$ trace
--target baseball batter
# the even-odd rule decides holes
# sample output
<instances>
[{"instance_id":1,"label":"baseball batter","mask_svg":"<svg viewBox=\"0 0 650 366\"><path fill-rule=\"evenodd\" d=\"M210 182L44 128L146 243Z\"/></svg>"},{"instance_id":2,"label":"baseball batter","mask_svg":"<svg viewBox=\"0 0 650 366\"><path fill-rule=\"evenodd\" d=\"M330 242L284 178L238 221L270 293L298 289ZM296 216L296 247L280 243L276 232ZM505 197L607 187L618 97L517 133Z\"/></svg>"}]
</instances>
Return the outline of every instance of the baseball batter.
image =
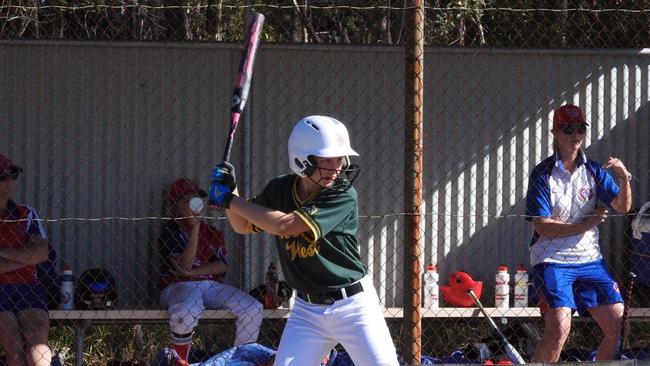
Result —
<instances>
[{"instance_id":1,"label":"baseball batter","mask_svg":"<svg viewBox=\"0 0 650 366\"><path fill-rule=\"evenodd\" d=\"M350 156L359 156L351 147L347 129L341 122L329 116L309 116L299 121L294 127L288 142L289 166L293 174L279 176L271 180L260 194L248 200L238 197L233 166L227 162L219 163L213 172L209 198L212 204L227 209L226 213L233 230L243 234L264 231L275 235L281 266L289 286L297 290L297 299L282 336L274 365L316 365L340 342L357 366L398 365L396 353L378 298L367 269L361 259L357 240L358 210L357 193L352 184L359 168L350 164Z\"/></svg>"},{"instance_id":2,"label":"baseball batter","mask_svg":"<svg viewBox=\"0 0 650 366\"><path fill-rule=\"evenodd\" d=\"M192 340L193 332L204 309L228 309L237 317L236 323L235 346L256 341L263 316L261 303L241 290L224 284L222 279L227 269L227 259L223 233L202 221L200 216L205 210L193 211L189 203L193 198L205 197L206 193L200 189L197 183L189 179L183 178L173 182L168 194L168 199L173 216L177 218L164 226L159 237L159 249L161 258L163 258L159 286L162 290L160 301L162 307L168 309L170 316L169 322L172 334L172 344L180 359L176 361L176 366L186 365Z\"/></svg>"}]
</instances>

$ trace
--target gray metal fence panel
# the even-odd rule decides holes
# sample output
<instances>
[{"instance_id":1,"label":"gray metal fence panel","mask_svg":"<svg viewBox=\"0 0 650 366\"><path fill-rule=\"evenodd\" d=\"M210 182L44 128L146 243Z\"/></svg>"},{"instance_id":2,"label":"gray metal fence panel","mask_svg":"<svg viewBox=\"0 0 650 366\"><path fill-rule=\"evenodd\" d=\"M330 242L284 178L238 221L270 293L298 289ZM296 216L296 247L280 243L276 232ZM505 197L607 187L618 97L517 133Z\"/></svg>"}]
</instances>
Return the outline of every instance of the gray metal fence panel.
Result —
<instances>
[{"instance_id":1,"label":"gray metal fence panel","mask_svg":"<svg viewBox=\"0 0 650 366\"><path fill-rule=\"evenodd\" d=\"M157 302L155 240L164 212L164 190L177 176L191 176L207 187L210 169L221 155L229 117L229 102L239 55L239 45L82 43L4 41L0 43L0 96L1 150L27 169L19 181L18 197L36 207L63 259L73 265L77 273L92 266L106 267L116 275L125 307L152 306ZM609 155L620 156L639 180L632 180L635 207L647 200L649 157L648 138L649 58L646 50L615 51L432 49L426 51L424 163L425 216L424 261L438 262L443 285L451 271L465 269L485 280L488 295L497 264L528 263L528 244L532 227L523 218L528 174L534 165L551 151L550 127L553 109L568 101L582 105L591 124L586 144L588 156L602 161ZM360 194L360 239L362 252L386 306L401 306L402 271L403 139L403 48L373 47L263 45L257 63L247 119L237 134L233 157L247 193L259 192L264 182L275 174L287 172L286 142L293 122L308 114L333 114L349 125L353 146L360 152L362 173L355 184ZM264 272L275 251L266 234L244 238L229 231L222 213L217 211L213 223L227 232L231 259L228 282L248 289L262 282ZM614 217L602 229L602 245L613 267L621 269L620 251L625 240L626 217Z\"/></svg>"}]
</instances>

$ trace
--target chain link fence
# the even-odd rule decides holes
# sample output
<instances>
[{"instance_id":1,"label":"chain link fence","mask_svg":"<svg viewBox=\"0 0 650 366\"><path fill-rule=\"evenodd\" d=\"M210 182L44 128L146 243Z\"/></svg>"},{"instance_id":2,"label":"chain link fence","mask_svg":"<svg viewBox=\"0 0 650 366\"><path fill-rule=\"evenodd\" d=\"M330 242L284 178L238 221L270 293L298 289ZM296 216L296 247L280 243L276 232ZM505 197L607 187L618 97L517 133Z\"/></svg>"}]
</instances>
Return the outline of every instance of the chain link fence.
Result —
<instances>
[{"instance_id":1,"label":"chain link fence","mask_svg":"<svg viewBox=\"0 0 650 366\"><path fill-rule=\"evenodd\" d=\"M297 120L309 114L333 115L348 125L353 146L360 154L361 175L354 183L360 198L359 239L361 253L376 286L398 352L406 354L412 326L421 333L420 353L450 363L483 360L487 349L496 361L504 356L487 323L475 308L459 306L441 292L439 309L421 309L422 321L405 321L410 299L405 299L408 255L405 198L412 194L405 170L408 151L405 79L409 2L381 1L295 1L261 2L213 1L7 1L0 4L0 67L2 71L0 152L22 167L11 199L34 207L50 241L53 267L39 265L44 285L51 290L49 345L67 363L104 365L110 360L150 359L171 341L167 315L160 305L160 237L174 217L168 199L171 184L185 176L207 190L210 171L221 155L227 132L231 91L238 63L246 11L263 12L266 20L249 103L235 140L233 156L242 195L257 194L271 177L288 171L286 147L290 129ZM634 320L649 319L648 218L637 215L648 198L650 67L647 48L650 5L645 1L425 1L424 6L424 69L421 135L422 183L419 227L420 267L436 263L440 286L449 286L452 273L463 270L483 284L480 301L528 361L544 325L532 300L524 307L514 307L514 269L521 264L530 271L531 224L526 219L527 180L536 165L553 152L552 111L567 102L581 106L589 123L583 146L588 157L603 164L610 155L620 158L632 174L632 211L626 215L612 211L600 227L600 249L610 271L625 291L628 271L637 273L637 284L629 302ZM240 236L231 230L222 211L206 211L203 221L224 233L228 264L224 284L263 300L268 264L278 262L269 235ZM89 283L115 288L114 312L60 310L60 273L66 263L74 270L77 310L85 308L80 284L83 272L96 268L107 270L112 278ZM193 341L195 360L230 348L237 338L234 318L227 311L210 313L199 321ZM576 317L561 360L586 359L602 334L593 319ZM285 323L287 310L265 311L257 343L276 349ZM500 265L508 266L510 291L507 309L495 308L496 271ZM647 350L650 331L645 322L631 322L629 347ZM2 225L16 224L4 215Z\"/></svg>"}]
</instances>

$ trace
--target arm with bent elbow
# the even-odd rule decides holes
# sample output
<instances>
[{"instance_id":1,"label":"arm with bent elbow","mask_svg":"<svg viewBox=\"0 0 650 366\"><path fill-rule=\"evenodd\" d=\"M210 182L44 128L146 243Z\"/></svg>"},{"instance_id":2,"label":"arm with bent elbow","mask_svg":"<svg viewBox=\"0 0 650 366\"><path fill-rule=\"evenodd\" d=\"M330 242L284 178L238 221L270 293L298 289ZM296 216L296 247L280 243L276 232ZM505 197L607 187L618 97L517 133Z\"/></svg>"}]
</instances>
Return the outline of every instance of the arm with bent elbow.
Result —
<instances>
[{"instance_id":1,"label":"arm with bent elbow","mask_svg":"<svg viewBox=\"0 0 650 366\"><path fill-rule=\"evenodd\" d=\"M630 211L632 204L632 192L630 182L627 178L623 177L624 178L619 178L620 187L620 191L618 195L613 199L610 206L620 213L627 213Z\"/></svg>"},{"instance_id":2,"label":"arm with bent elbow","mask_svg":"<svg viewBox=\"0 0 650 366\"><path fill-rule=\"evenodd\" d=\"M47 240L36 234L32 234L24 246L16 247L10 247L0 250L0 258L13 262L19 263L23 266L28 265L34 265L42 262L46 260L48 256L48 251L49 249Z\"/></svg>"},{"instance_id":3,"label":"arm with bent elbow","mask_svg":"<svg viewBox=\"0 0 650 366\"><path fill-rule=\"evenodd\" d=\"M230 221L231 216L246 222L246 226L245 233L251 232L249 224L253 224L266 232L280 237L299 234L310 230L306 223L294 213L285 213L280 211L274 210L256 204L234 195L227 213ZM231 225L235 228L231 220Z\"/></svg>"},{"instance_id":4,"label":"arm with bent elbow","mask_svg":"<svg viewBox=\"0 0 650 366\"><path fill-rule=\"evenodd\" d=\"M240 234L248 234L253 232L251 225L248 220L231 209L227 209L225 211L229 222L234 231ZM236 187L233 193L234 197L233 198L233 202L237 196L238 198L238 191Z\"/></svg>"},{"instance_id":5,"label":"arm with bent elbow","mask_svg":"<svg viewBox=\"0 0 650 366\"><path fill-rule=\"evenodd\" d=\"M631 209L632 201L632 193L630 183L632 176L621 160L610 156L603 166L604 169L611 169L614 175L618 180L620 191L618 195L611 201L610 206L620 213L627 213Z\"/></svg>"},{"instance_id":6,"label":"arm with bent elbow","mask_svg":"<svg viewBox=\"0 0 650 366\"><path fill-rule=\"evenodd\" d=\"M547 217L537 217L533 218L533 226L535 231L541 236L549 238L559 238L572 236L581 234L596 226L600 223L606 220L608 211L604 208L598 208L590 215L585 217L584 220L578 223L568 223L555 219Z\"/></svg>"},{"instance_id":7,"label":"arm with bent elbow","mask_svg":"<svg viewBox=\"0 0 650 366\"><path fill-rule=\"evenodd\" d=\"M196 256L198 246L200 223L200 219L196 218L193 218L192 227L188 236L185 248L181 254L174 258L177 265L183 269L187 271L192 270L194 260Z\"/></svg>"},{"instance_id":8,"label":"arm with bent elbow","mask_svg":"<svg viewBox=\"0 0 650 366\"><path fill-rule=\"evenodd\" d=\"M13 261L0 257L0 273L5 273L14 271L19 269L25 266L25 264Z\"/></svg>"}]
</instances>

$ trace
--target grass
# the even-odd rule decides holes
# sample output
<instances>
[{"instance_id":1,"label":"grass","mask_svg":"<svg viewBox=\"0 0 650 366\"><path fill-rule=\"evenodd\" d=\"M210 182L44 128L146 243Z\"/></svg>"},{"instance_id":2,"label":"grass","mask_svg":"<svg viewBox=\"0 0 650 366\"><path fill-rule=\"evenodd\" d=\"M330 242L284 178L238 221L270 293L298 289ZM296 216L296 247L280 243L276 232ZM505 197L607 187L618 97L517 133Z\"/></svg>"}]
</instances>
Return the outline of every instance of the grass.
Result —
<instances>
[{"instance_id":1,"label":"grass","mask_svg":"<svg viewBox=\"0 0 650 366\"><path fill-rule=\"evenodd\" d=\"M98 365L105 366L111 360L119 361L144 360L147 366L156 353L169 345L169 330L166 323L144 323L138 326L132 323L95 324L87 329L84 341L84 365ZM437 357L445 357L455 350L471 347L474 343L490 340L490 329L485 319L479 318L456 319L452 318L425 318L422 323L422 354ZM210 355L216 354L231 347L234 337L234 323L230 320L202 322L195 330L193 348L203 350ZM50 347L64 359L65 365L75 365L74 347L74 328L72 324L64 322L58 323L54 322L50 334ZM565 348L594 350L602 334L593 322L575 321L573 325L572 331ZM264 319L258 342L265 346L276 349L286 320L280 319ZM632 322L630 340L631 347L650 347L650 322ZM404 330L402 319L387 319L397 350L402 349ZM541 331L543 327L542 319L527 319ZM503 329L513 324L512 319Z\"/></svg>"},{"instance_id":2,"label":"grass","mask_svg":"<svg viewBox=\"0 0 650 366\"><path fill-rule=\"evenodd\" d=\"M140 324L128 323L115 323L113 324L99 324L88 327L85 333L83 357L84 365L99 365L104 366L111 360L122 362L137 360L144 360L147 366L157 352L170 345L170 332L167 323L146 323ZM193 349L203 351L209 355L213 355L232 347L235 329L234 322L228 320L218 321L212 320L208 322L201 322L195 330L193 342ZM66 365L75 365L74 342L74 325L66 321L52 324L49 340L50 346L59 356ZM284 324L284 320L269 320L264 321L259 338L259 343L276 350Z\"/></svg>"}]
</instances>

